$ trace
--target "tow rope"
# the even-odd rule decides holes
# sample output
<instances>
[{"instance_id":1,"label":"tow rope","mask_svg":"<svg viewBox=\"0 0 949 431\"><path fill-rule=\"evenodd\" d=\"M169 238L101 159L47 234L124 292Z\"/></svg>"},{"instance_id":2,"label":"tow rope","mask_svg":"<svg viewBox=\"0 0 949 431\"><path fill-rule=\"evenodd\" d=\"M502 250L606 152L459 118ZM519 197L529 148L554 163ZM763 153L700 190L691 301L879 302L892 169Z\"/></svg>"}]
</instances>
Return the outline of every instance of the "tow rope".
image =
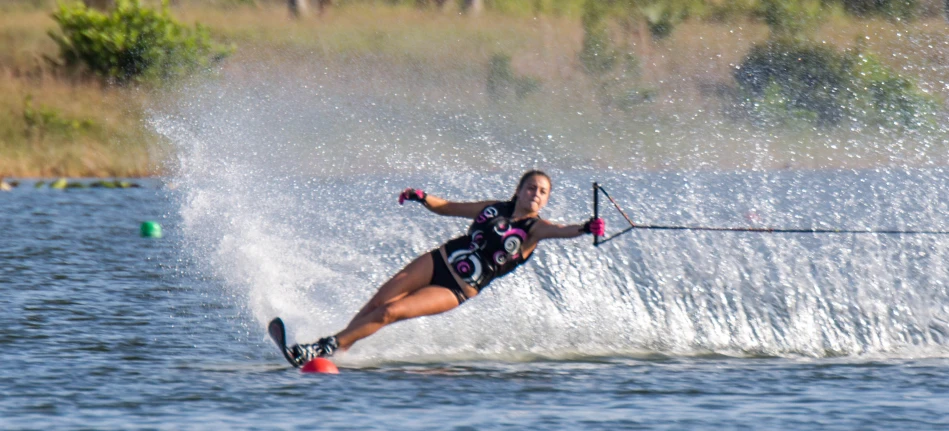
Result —
<instances>
[{"instance_id":1,"label":"tow rope","mask_svg":"<svg viewBox=\"0 0 949 431\"><path fill-rule=\"evenodd\" d=\"M593 204L593 214L595 218L599 217L599 198L600 192L607 198L625 219L629 223L629 227L604 239L594 235L594 246L601 245L635 229L658 230L703 231L728 232L775 233L798 234L803 233L838 234L916 235L947 235L949 231L935 230L905 230L883 229L832 229L810 228L783 228L755 227L719 227L651 224L635 224L625 212L603 187L594 181L593 186L594 197Z\"/></svg>"}]
</instances>

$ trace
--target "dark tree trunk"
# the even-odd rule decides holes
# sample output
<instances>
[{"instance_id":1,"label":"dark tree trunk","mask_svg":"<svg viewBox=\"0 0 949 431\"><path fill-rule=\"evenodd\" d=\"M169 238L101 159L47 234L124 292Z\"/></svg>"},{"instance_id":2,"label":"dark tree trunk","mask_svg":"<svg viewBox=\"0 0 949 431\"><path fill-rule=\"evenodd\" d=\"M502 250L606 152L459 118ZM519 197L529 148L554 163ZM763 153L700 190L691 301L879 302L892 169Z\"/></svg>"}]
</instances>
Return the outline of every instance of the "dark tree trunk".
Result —
<instances>
[{"instance_id":1,"label":"dark tree trunk","mask_svg":"<svg viewBox=\"0 0 949 431\"><path fill-rule=\"evenodd\" d=\"M309 11L308 3L307 0L288 0L288 6L291 17L295 18L299 18L303 17L307 15Z\"/></svg>"},{"instance_id":2,"label":"dark tree trunk","mask_svg":"<svg viewBox=\"0 0 949 431\"><path fill-rule=\"evenodd\" d=\"M483 4L483 0L464 0L464 12L469 15L476 16L482 12L484 3Z\"/></svg>"}]
</instances>

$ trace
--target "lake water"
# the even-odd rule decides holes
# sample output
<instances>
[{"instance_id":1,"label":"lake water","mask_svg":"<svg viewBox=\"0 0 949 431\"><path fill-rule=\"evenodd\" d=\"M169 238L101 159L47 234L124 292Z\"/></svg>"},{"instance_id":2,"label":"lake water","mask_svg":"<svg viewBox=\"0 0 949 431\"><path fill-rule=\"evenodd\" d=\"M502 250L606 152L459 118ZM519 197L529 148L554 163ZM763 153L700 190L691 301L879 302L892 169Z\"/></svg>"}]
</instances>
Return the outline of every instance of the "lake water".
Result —
<instances>
[{"instance_id":1,"label":"lake water","mask_svg":"<svg viewBox=\"0 0 949 431\"><path fill-rule=\"evenodd\" d=\"M758 234L636 231L595 249L587 238L543 244L531 262L458 310L389 327L337 358L339 376L305 375L288 366L266 337L265 323L278 314L288 322L291 341L309 341L339 329L383 281L413 257L466 229L464 220L437 217L416 206L397 206L395 193L410 184L453 199L506 198L520 172L330 176L267 176L261 171L223 168L205 171L187 169L166 179L142 181L143 188L120 190L91 189L56 191L24 184L0 199L0 429L203 429L222 426L241 429L937 429L949 427L949 243L943 235ZM592 180L601 181L636 222L720 226L924 229L949 229L946 207L949 176L940 170L849 171L667 174L556 169L553 198L544 216L562 222L589 218ZM139 238L139 222L159 220L166 235L160 239ZM603 207L611 232L622 228L622 217ZM202 167L200 153L185 159Z\"/></svg>"}]
</instances>

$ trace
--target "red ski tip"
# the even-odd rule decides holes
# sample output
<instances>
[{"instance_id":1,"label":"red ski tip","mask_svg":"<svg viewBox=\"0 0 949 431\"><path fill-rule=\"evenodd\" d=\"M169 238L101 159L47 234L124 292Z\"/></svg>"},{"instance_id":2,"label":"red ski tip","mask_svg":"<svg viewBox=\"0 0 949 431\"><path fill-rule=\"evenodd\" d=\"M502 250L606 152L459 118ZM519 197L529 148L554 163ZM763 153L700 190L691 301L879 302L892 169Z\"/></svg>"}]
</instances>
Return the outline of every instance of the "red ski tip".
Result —
<instances>
[{"instance_id":1,"label":"red ski tip","mask_svg":"<svg viewBox=\"0 0 949 431\"><path fill-rule=\"evenodd\" d=\"M306 363L301 369L301 372L306 373L316 373L335 374L339 374L339 371L336 365L326 358L316 358Z\"/></svg>"}]
</instances>

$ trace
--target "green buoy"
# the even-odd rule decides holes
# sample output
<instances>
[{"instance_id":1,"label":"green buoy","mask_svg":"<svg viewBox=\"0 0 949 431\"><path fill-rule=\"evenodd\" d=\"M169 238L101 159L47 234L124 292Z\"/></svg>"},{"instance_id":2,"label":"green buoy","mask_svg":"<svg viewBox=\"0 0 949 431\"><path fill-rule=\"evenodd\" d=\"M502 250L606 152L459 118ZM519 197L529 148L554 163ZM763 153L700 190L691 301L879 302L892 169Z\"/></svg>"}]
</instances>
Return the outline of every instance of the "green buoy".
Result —
<instances>
[{"instance_id":1,"label":"green buoy","mask_svg":"<svg viewBox=\"0 0 949 431\"><path fill-rule=\"evenodd\" d=\"M146 221L141 224L140 232L142 237L149 238L162 238L162 232L160 224L156 222L152 221Z\"/></svg>"}]
</instances>

